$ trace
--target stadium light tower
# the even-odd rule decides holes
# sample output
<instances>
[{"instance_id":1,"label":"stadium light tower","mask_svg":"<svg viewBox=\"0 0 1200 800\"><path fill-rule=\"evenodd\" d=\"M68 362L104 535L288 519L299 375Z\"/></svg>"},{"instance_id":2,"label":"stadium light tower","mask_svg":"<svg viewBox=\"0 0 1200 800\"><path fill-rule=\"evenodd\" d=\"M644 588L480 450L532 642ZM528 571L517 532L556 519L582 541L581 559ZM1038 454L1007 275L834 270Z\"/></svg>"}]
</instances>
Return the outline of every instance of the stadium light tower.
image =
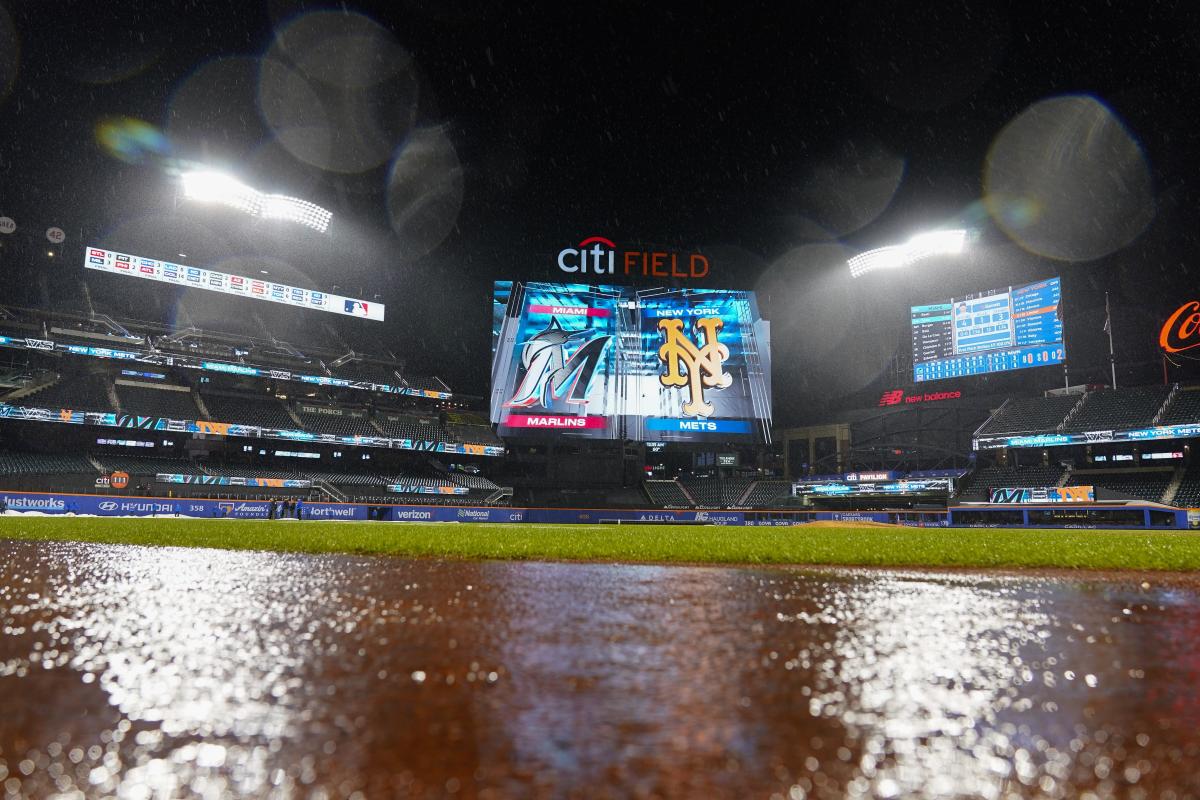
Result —
<instances>
[{"instance_id":1,"label":"stadium light tower","mask_svg":"<svg viewBox=\"0 0 1200 800\"><path fill-rule=\"evenodd\" d=\"M265 194L245 185L228 175L213 171L196 170L184 172L180 175L184 196L189 200L221 204L259 218L281 220L300 224L322 233L326 232L332 217L331 212L310 202L284 195Z\"/></svg>"},{"instance_id":2,"label":"stadium light tower","mask_svg":"<svg viewBox=\"0 0 1200 800\"><path fill-rule=\"evenodd\" d=\"M874 271L907 267L922 260L937 256L957 255L964 251L971 237L969 231L962 229L932 231L915 235L903 244L884 247L864 252L848 260L848 266L852 277L857 278Z\"/></svg>"}]
</instances>

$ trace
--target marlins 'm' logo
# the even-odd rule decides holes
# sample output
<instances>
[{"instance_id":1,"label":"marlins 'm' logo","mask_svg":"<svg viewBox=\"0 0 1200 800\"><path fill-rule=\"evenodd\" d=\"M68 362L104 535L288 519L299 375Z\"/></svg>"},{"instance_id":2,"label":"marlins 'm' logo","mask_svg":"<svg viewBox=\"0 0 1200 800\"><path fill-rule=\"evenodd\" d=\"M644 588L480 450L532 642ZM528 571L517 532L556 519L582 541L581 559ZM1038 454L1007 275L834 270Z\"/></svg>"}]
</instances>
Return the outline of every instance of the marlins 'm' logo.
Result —
<instances>
[{"instance_id":1,"label":"marlins 'm' logo","mask_svg":"<svg viewBox=\"0 0 1200 800\"><path fill-rule=\"evenodd\" d=\"M550 410L555 400L578 405L587 404L587 395L596 369L611 337L606 335L592 338L580 346L568 357L566 353L567 345L591 335L592 330L565 330L553 316L549 326L524 342L521 361L524 374L514 395L504 406L525 408L537 405Z\"/></svg>"}]
</instances>

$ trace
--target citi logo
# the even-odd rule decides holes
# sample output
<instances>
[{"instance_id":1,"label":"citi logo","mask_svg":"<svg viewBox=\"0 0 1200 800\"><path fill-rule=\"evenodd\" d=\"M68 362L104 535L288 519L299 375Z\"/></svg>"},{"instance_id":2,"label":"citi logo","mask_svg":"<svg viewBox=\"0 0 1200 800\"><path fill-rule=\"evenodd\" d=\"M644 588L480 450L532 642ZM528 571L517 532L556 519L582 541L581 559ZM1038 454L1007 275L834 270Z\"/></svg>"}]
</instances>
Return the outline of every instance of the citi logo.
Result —
<instances>
[{"instance_id":1,"label":"citi logo","mask_svg":"<svg viewBox=\"0 0 1200 800\"><path fill-rule=\"evenodd\" d=\"M662 251L625 250L621 252L618 259L618 248L612 240L601 236L590 236L582 240L577 247L565 248L559 252L557 263L562 271L574 274L612 275L616 274L696 279L708 276L710 265L707 257L699 253L688 254ZM623 271L617 273L618 264Z\"/></svg>"}]
</instances>

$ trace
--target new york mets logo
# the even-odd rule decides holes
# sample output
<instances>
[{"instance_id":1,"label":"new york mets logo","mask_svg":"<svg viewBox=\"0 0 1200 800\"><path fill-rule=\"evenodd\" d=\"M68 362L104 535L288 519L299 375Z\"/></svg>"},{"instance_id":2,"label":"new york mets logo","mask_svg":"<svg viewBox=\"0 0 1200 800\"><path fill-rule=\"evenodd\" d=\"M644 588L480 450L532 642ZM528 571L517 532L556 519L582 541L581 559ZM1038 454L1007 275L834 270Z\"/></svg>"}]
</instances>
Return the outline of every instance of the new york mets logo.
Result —
<instances>
[{"instance_id":1,"label":"new york mets logo","mask_svg":"<svg viewBox=\"0 0 1200 800\"><path fill-rule=\"evenodd\" d=\"M685 416L708 417L714 413L714 404L705 401L704 388L726 388L732 384L732 376L723 370L723 364L729 357L728 347L717 340L724 323L719 317L707 317L694 320L695 332L698 338L702 338L703 344L698 346L683 333L684 320L679 318L662 319L657 324L665 339L658 351L658 358L666 365L667 371L658 379L664 387L688 387L689 399L683 403L682 411Z\"/></svg>"},{"instance_id":2,"label":"new york mets logo","mask_svg":"<svg viewBox=\"0 0 1200 800\"><path fill-rule=\"evenodd\" d=\"M593 338L580 345L568 358L566 351L567 344L589 336L594 332L588 329L568 330L562 328L556 317L552 317L549 326L526 341L523 346L521 361L524 374L513 396L504 406L524 408L537 405L550 410L556 400L576 405L585 405L593 377L606 347L611 337L606 335Z\"/></svg>"}]
</instances>

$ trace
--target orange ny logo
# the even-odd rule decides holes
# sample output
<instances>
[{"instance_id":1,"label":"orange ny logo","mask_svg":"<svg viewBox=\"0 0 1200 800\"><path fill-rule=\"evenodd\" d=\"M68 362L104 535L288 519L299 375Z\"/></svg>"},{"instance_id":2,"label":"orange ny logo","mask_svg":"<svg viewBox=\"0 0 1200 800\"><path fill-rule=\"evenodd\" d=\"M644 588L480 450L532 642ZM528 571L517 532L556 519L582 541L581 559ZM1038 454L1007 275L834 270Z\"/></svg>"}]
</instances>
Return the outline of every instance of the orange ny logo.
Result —
<instances>
[{"instance_id":1,"label":"orange ny logo","mask_svg":"<svg viewBox=\"0 0 1200 800\"><path fill-rule=\"evenodd\" d=\"M709 417L714 413L714 405L704 400L704 387L726 388L732 384L732 375L723 371L723 364L730 354L726 345L719 343L718 336L724 324L718 316L695 320L695 333L704 343L699 347L683 333L684 320L677 318L659 320L658 327L666 339L658 351L658 357L667 367L666 373L659 376L663 387L688 387L689 399L681 406L684 416Z\"/></svg>"}]
</instances>

